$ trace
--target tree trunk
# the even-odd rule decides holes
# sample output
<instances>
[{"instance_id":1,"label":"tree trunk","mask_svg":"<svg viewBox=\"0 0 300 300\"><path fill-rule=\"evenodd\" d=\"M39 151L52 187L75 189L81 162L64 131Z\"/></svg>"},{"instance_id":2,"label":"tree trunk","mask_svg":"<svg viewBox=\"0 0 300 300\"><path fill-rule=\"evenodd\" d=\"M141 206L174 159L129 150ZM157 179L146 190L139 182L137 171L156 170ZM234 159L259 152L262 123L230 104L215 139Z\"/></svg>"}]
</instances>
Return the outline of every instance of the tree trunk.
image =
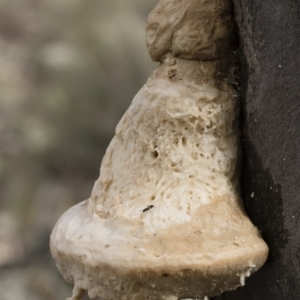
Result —
<instances>
[{"instance_id":1,"label":"tree trunk","mask_svg":"<svg viewBox=\"0 0 300 300\"><path fill-rule=\"evenodd\" d=\"M228 300L276 300L299 299L300 289L300 53L300 0L235 0L235 13L240 39L241 87L243 156L242 173L242 192L247 212L254 223L262 231L262 235L271 250L267 263L259 272L247 279L246 286L225 294L217 299Z\"/></svg>"}]
</instances>

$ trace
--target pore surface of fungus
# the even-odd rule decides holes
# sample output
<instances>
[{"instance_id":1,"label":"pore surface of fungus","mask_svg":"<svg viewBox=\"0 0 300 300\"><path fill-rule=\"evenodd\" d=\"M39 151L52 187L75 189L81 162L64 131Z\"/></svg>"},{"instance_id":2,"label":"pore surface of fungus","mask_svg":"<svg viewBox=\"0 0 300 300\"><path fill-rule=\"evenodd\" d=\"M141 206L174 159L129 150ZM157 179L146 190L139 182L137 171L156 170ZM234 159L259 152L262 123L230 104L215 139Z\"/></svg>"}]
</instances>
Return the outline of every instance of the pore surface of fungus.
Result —
<instances>
[{"instance_id":1,"label":"pore surface of fungus","mask_svg":"<svg viewBox=\"0 0 300 300\"><path fill-rule=\"evenodd\" d=\"M73 300L79 299L85 289L91 298L122 300L198 299L217 295L244 284L245 278L260 268L266 260L268 249L257 230L245 215L240 199L237 167L238 153L238 130L237 126L238 100L236 92L227 81L228 65L226 58L231 34L230 4L225 0L195 1L161 0L149 17L147 28L147 44L150 55L161 63L135 98L116 128L116 133L108 148L101 165L100 176L93 189L91 198L69 209L58 221L51 236L51 251L64 278L74 285Z\"/></svg>"}]
</instances>

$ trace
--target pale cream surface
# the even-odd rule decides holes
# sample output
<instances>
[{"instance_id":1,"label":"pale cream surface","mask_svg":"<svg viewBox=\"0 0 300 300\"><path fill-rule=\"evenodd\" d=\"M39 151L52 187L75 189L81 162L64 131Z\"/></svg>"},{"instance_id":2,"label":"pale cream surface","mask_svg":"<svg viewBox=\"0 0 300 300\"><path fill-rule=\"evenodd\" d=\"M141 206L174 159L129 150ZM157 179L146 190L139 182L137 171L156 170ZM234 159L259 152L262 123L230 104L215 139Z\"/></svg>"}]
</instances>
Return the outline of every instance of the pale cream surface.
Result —
<instances>
[{"instance_id":1,"label":"pale cream surface","mask_svg":"<svg viewBox=\"0 0 300 300\"><path fill-rule=\"evenodd\" d=\"M91 198L66 212L58 222L51 236L52 252L65 279L75 284L74 299L80 299L81 289L88 290L91 297L96 296L118 299L145 299L145 295L154 300L187 295L197 298L216 295L244 284L245 278L258 269L265 261L268 250L257 230L245 215L240 203L237 180L238 134L236 119L238 107L236 94L224 78L226 66L223 61L205 62L189 61L173 57L170 53L137 95L117 127L115 135L101 164L100 176L95 184ZM142 211L153 204L151 210Z\"/></svg>"},{"instance_id":2,"label":"pale cream surface","mask_svg":"<svg viewBox=\"0 0 300 300\"><path fill-rule=\"evenodd\" d=\"M245 279L258 269L265 262L267 250L256 229L251 223L238 209L234 210L222 202L220 206L208 207L206 211L199 212L191 222L185 226L179 225L151 234L143 232L139 227L129 223L122 228L118 227L119 218L108 225L95 214L90 214L87 209L87 200L67 211L61 218L54 229L51 238L52 255L57 259L59 269L68 282L74 283L75 288L72 300L80 299L81 290L87 290L91 298L98 297L105 299L139 300L146 299L159 300L186 295L197 298L217 295L226 290L230 290L245 284Z\"/></svg>"},{"instance_id":3,"label":"pale cream surface","mask_svg":"<svg viewBox=\"0 0 300 300\"><path fill-rule=\"evenodd\" d=\"M159 67L134 99L130 107L118 125L113 139L102 162L100 176L93 190L89 209L104 219L119 218L121 228L123 222L135 222L142 225L144 231L150 232L189 222L199 208L214 204L221 199L234 205L237 200L235 185L237 150L237 128L234 122L237 112L235 93L222 77L207 80L211 75L221 72L222 63L209 62L205 63L181 60L168 56L163 64ZM150 205L154 207L146 213L142 211Z\"/></svg>"}]
</instances>

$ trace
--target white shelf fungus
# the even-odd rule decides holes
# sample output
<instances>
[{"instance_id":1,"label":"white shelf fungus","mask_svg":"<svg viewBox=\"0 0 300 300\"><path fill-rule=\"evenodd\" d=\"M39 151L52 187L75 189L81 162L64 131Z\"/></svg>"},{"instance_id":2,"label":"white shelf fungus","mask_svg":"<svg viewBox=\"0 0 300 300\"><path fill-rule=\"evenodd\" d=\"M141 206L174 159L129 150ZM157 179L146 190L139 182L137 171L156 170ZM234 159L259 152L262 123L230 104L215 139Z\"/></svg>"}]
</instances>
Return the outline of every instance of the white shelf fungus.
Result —
<instances>
[{"instance_id":1,"label":"white shelf fungus","mask_svg":"<svg viewBox=\"0 0 300 300\"><path fill-rule=\"evenodd\" d=\"M160 65L137 95L117 127L115 136L109 146L101 165L100 176L93 189L91 198L69 209L58 221L51 236L51 250L64 279L75 285L72 300L80 299L85 289L90 297L105 300L130 300L199 299L215 296L244 284L246 278L261 267L266 260L268 249L257 230L246 216L242 207L239 193L237 168L238 148L238 130L237 126L238 100L236 93L226 79L227 69L226 56L232 31L232 24L229 0L161 0L149 17L147 29L147 46L152 59L161 61Z\"/></svg>"}]
</instances>

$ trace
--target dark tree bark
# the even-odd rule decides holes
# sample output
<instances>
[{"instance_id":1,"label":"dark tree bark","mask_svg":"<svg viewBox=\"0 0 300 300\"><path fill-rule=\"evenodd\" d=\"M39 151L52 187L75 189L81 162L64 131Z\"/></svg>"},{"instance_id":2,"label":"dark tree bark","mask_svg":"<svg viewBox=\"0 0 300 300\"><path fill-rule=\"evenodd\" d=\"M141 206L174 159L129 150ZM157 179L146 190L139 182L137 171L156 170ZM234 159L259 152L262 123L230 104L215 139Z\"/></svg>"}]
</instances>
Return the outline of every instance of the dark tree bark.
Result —
<instances>
[{"instance_id":1,"label":"dark tree bark","mask_svg":"<svg viewBox=\"0 0 300 300\"><path fill-rule=\"evenodd\" d=\"M254 275L247 279L245 287L240 288L235 291L227 293L216 299L231 300L291 300L300 299L300 0L234 0L236 20L239 29L241 74L242 133L243 147L242 182L242 192L248 214L254 223L261 230L262 234L270 249L270 254L267 262L263 268Z\"/></svg>"}]
</instances>

